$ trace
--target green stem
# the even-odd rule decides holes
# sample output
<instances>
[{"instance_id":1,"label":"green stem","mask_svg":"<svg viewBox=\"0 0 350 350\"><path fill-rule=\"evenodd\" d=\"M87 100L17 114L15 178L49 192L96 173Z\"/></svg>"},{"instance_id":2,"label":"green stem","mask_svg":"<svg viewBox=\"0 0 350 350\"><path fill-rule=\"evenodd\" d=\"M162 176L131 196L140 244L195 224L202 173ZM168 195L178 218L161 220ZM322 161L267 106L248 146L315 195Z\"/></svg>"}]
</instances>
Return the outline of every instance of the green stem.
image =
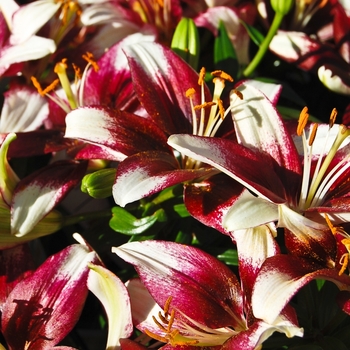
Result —
<instances>
[{"instance_id":1,"label":"green stem","mask_svg":"<svg viewBox=\"0 0 350 350\"><path fill-rule=\"evenodd\" d=\"M266 36L264 40L261 44L258 51L253 59L243 72L243 75L246 77L250 76L254 71L257 67L260 62L268 49L269 45L277 31L283 19L284 15L284 14L280 13L276 13L274 17L273 21Z\"/></svg>"},{"instance_id":2,"label":"green stem","mask_svg":"<svg viewBox=\"0 0 350 350\"><path fill-rule=\"evenodd\" d=\"M72 215L65 217L63 222L63 226L67 226L79 223L79 222L87 220L102 218L107 217L111 218L112 214L111 210L102 210L104 211L89 212L80 214Z\"/></svg>"}]
</instances>

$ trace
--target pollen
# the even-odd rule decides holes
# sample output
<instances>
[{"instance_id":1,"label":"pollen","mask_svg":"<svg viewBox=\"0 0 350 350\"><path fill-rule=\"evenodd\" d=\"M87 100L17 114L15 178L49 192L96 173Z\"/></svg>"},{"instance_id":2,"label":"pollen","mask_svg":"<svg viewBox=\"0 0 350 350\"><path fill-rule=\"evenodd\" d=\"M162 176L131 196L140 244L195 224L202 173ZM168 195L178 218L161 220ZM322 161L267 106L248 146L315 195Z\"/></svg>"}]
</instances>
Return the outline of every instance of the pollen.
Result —
<instances>
[{"instance_id":1,"label":"pollen","mask_svg":"<svg viewBox=\"0 0 350 350\"><path fill-rule=\"evenodd\" d=\"M186 98L187 96L188 98L193 96L196 92L194 88L188 88L190 89L186 90L185 94Z\"/></svg>"},{"instance_id":2,"label":"pollen","mask_svg":"<svg viewBox=\"0 0 350 350\"><path fill-rule=\"evenodd\" d=\"M209 102L205 102L202 104L194 106L194 110L197 110L209 108L216 104L216 103L211 101Z\"/></svg>"},{"instance_id":3,"label":"pollen","mask_svg":"<svg viewBox=\"0 0 350 350\"><path fill-rule=\"evenodd\" d=\"M297 131L297 135L300 137L307 123L309 115L308 112L308 108L306 107L304 107L300 114L298 122Z\"/></svg>"},{"instance_id":4,"label":"pollen","mask_svg":"<svg viewBox=\"0 0 350 350\"><path fill-rule=\"evenodd\" d=\"M202 67L199 73L198 84L198 85L202 85L204 84L204 80L206 72L205 68L203 67Z\"/></svg>"},{"instance_id":5,"label":"pollen","mask_svg":"<svg viewBox=\"0 0 350 350\"><path fill-rule=\"evenodd\" d=\"M231 92L235 94L240 100L244 100L242 99L244 98L242 93L239 91L235 89L234 88Z\"/></svg>"},{"instance_id":6,"label":"pollen","mask_svg":"<svg viewBox=\"0 0 350 350\"><path fill-rule=\"evenodd\" d=\"M89 52L85 53L87 54L82 55L83 59L85 59L93 68L96 73L99 69L99 67L97 63L94 59L93 54Z\"/></svg>"},{"instance_id":7,"label":"pollen","mask_svg":"<svg viewBox=\"0 0 350 350\"><path fill-rule=\"evenodd\" d=\"M212 72L211 71L211 75L215 77L219 77L220 78L230 82L233 82L234 80L230 75L221 70L216 70Z\"/></svg>"},{"instance_id":8,"label":"pollen","mask_svg":"<svg viewBox=\"0 0 350 350\"><path fill-rule=\"evenodd\" d=\"M309 139L308 143L310 147L312 145L315 139L318 127L318 125L316 122L313 126Z\"/></svg>"},{"instance_id":9,"label":"pollen","mask_svg":"<svg viewBox=\"0 0 350 350\"><path fill-rule=\"evenodd\" d=\"M76 79L81 79L82 77L81 69L75 64L73 62L72 64L75 74Z\"/></svg>"},{"instance_id":10,"label":"pollen","mask_svg":"<svg viewBox=\"0 0 350 350\"><path fill-rule=\"evenodd\" d=\"M337 115L337 110L338 109L334 108L333 109L330 116L329 123L329 127L332 128L335 123L335 122Z\"/></svg>"},{"instance_id":11,"label":"pollen","mask_svg":"<svg viewBox=\"0 0 350 350\"><path fill-rule=\"evenodd\" d=\"M59 79L54 80L53 82L44 89L43 90L40 84L37 79L33 76L32 75L31 80L32 82L35 87L38 91L38 93L42 96L44 96L51 91L53 91L59 83Z\"/></svg>"}]
</instances>

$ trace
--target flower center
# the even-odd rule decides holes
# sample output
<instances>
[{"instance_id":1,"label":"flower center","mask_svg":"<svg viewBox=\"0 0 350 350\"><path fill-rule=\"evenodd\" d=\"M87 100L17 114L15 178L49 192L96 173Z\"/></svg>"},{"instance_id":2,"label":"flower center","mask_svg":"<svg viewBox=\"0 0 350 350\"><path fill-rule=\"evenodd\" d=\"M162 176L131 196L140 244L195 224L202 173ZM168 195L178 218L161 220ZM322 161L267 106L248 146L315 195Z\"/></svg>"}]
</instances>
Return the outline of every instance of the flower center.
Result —
<instances>
[{"instance_id":1,"label":"flower center","mask_svg":"<svg viewBox=\"0 0 350 350\"><path fill-rule=\"evenodd\" d=\"M350 162L348 162L348 156L344 157L341 161L331 168L330 165L336 154L343 142L350 134L350 130L344 125L339 125L338 131L328 152L326 148L328 141L332 136L331 130L334 126L335 120L337 113L336 109L333 110L330 116L329 126L327 131L323 148L320 154L313 154L313 145L317 134L318 124L313 124L312 130L308 138L307 138L304 130L309 116L307 106L301 112L297 129L297 135L302 137L304 154L303 175L302 184L298 208L303 211L311 207L319 206L323 201L328 192L340 177L350 166ZM316 163L313 161L316 156L318 158ZM313 171L314 164L315 166Z\"/></svg>"},{"instance_id":2,"label":"flower center","mask_svg":"<svg viewBox=\"0 0 350 350\"><path fill-rule=\"evenodd\" d=\"M233 78L228 74L220 70L210 72L213 77L214 88L212 101L205 101L204 79L206 72L204 66L200 71L198 80L198 84L201 88L201 103L198 105L194 105L193 101L193 97L196 92L197 91L193 88L188 89L185 94L189 98L192 114L193 135L210 137L214 137L220 126L232 108L225 109L222 101L220 98L225 87L225 81L233 82ZM189 169L192 168L199 168L200 163L187 157L182 157L186 159L185 168ZM238 90L232 90L242 100L243 96ZM209 110L209 115L206 117L207 110Z\"/></svg>"},{"instance_id":3,"label":"flower center","mask_svg":"<svg viewBox=\"0 0 350 350\"><path fill-rule=\"evenodd\" d=\"M164 335L156 334L146 329L145 333L152 338L164 343L168 343L173 346L213 346L222 345L227 339L239 333L229 328L212 329L195 321L184 314L180 310L170 309L170 305L173 297L169 297L165 304L163 313L159 312L158 319L152 315L153 320ZM176 313L181 314L182 320L176 317Z\"/></svg>"},{"instance_id":4,"label":"flower center","mask_svg":"<svg viewBox=\"0 0 350 350\"><path fill-rule=\"evenodd\" d=\"M36 87L38 91L41 96L46 96L58 105L67 113L76 108L83 105L83 100L84 86L88 69L92 66L96 73L99 69L99 68L93 57L91 53L88 52L82 56L88 63L85 68L82 75L80 69L76 65L72 65L75 73L74 92L67 74L67 60L65 59L55 65L54 71L59 78L55 80L49 85L44 89L43 89L38 81L35 77L31 77L32 83ZM61 84L62 88L67 99L70 106L68 106L65 100L58 96L58 94L54 93L54 90L59 83Z\"/></svg>"}]
</instances>

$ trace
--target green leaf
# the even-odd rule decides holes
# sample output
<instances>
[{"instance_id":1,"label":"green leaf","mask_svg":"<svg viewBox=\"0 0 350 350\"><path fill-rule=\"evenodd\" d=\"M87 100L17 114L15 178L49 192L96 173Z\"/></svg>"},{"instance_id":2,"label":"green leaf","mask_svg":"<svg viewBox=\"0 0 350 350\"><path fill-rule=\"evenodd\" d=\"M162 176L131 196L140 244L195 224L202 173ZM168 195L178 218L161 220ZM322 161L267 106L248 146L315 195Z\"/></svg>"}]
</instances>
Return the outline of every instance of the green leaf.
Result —
<instances>
[{"instance_id":1,"label":"green leaf","mask_svg":"<svg viewBox=\"0 0 350 350\"><path fill-rule=\"evenodd\" d=\"M237 78L239 65L234 47L229 37L226 29L222 21L220 21L218 31L218 35L215 39L214 46L214 60L215 68L219 70L223 70L234 78Z\"/></svg>"},{"instance_id":2,"label":"green leaf","mask_svg":"<svg viewBox=\"0 0 350 350\"><path fill-rule=\"evenodd\" d=\"M228 249L224 251L217 254L217 258L227 264L227 265L238 266L238 253L236 249Z\"/></svg>"},{"instance_id":3,"label":"green leaf","mask_svg":"<svg viewBox=\"0 0 350 350\"><path fill-rule=\"evenodd\" d=\"M186 206L182 203L178 204L175 204L173 207L174 211L182 218L185 218L190 216L189 212L187 210Z\"/></svg>"},{"instance_id":4,"label":"green leaf","mask_svg":"<svg viewBox=\"0 0 350 350\"><path fill-rule=\"evenodd\" d=\"M167 217L165 212L162 208L158 210L149 216L143 217L139 219L134 216L123 208L119 207L113 207L112 212L113 216L109 223L110 227L114 230L121 233L129 235L136 235L144 233L147 230L154 225L157 221L162 222L166 221Z\"/></svg>"},{"instance_id":5,"label":"green leaf","mask_svg":"<svg viewBox=\"0 0 350 350\"><path fill-rule=\"evenodd\" d=\"M245 28L249 36L254 43L258 46L260 46L264 40L265 38L265 36L258 30L254 27L248 24L241 20L240 21L240 22Z\"/></svg>"}]
</instances>

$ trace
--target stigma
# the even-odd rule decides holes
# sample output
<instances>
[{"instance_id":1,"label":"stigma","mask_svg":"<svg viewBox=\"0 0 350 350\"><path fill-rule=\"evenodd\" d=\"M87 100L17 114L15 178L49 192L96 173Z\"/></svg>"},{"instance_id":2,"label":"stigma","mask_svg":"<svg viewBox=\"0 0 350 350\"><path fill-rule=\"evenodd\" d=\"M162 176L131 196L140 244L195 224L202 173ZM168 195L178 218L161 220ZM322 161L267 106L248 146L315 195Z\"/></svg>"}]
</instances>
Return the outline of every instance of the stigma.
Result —
<instances>
[{"instance_id":1,"label":"stigma","mask_svg":"<svg viewBox=\"0 0 350 350\"><path fill-rule=\"evenodd\" d=\"M161 342L170 344L172 346L218 346L223 344L227 340L238 333L230 328L227 327L218 329L212 329L195 321L180 311L174 308L170 309L170 306L172 301L172 297L169 297L165 304L163 312L158 313L158 318L154 316L152 317L160 331L157 334L146 329L144 332L150 337Z\"/></svg>"},{"instance_id":2,"label":"stigma","mask_svg":"<svg viewBox=\"0 0 350 350\"><path fill-rule=\"evenodd\" d=\"M315 154L313 148L319 129L319 124L313 124L308 137L306 136L305 129L309 115L306 106L300 114L297 130L297 135L302 137L302 141L304 153L303 171L303 175L298 207L302 211L312 207L320 206L328 193L336 183L340 176L350 167L350 163L347 156L335 165L331 164L337 152L341 147L343 143L350 135L350 129L343 125L335 125L335 121L337 114L337 110L333 109L330 115L329 123L322 149ZM329 149L326 148L330 141L332 144ZM334 137L335 128L339 128Z\"/></svg>"}]
</instances>

